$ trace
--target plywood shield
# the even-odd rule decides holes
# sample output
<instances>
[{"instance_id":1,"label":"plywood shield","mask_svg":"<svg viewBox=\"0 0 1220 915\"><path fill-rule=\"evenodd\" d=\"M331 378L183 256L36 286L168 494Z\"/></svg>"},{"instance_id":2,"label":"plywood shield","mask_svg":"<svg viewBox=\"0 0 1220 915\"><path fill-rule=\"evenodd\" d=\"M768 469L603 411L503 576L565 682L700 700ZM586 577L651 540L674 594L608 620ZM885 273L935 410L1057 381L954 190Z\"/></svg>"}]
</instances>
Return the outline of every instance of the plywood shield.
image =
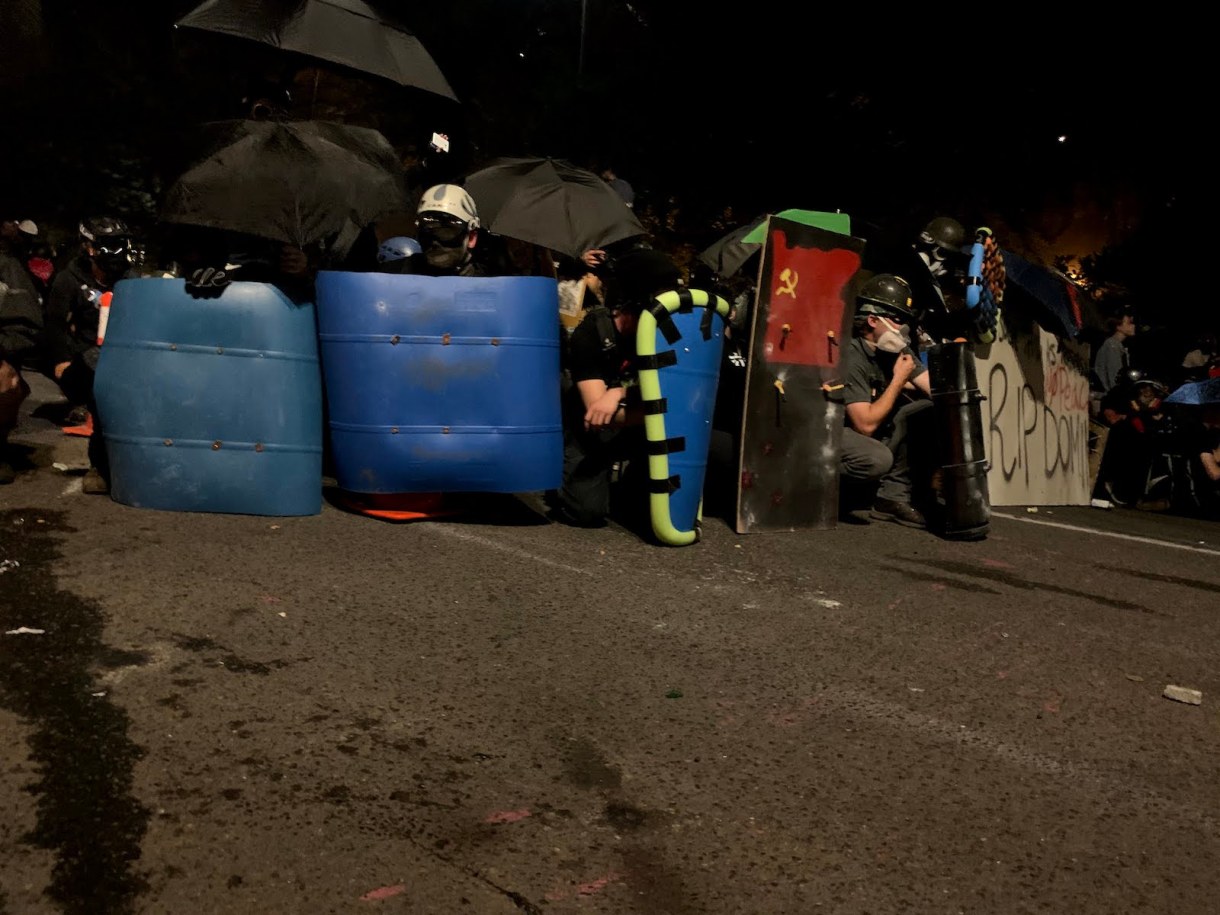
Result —
<instances>
[{"instance_id":1,"label":"plywood shield","mask_svg":"<svg viewBox=\"0 0 1220 915\"><path fill-rule=\"evenodd\" d=\"M865 244L864 240L773 216L769 223L753 320L742 431L736 529L739 533L832 528L837 520L838 480L844 412L838 397L842 345L850 339L851 304Z\"/></svg>"}]
</instances>

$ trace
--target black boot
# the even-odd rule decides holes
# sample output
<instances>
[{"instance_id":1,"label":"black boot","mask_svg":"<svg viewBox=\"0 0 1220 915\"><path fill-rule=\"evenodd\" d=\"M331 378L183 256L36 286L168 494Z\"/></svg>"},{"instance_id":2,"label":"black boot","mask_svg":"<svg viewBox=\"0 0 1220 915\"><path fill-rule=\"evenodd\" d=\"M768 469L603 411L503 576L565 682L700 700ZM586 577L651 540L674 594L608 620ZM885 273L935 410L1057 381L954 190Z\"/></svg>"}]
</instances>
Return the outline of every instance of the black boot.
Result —
<instances>
[{"instance_id":1,"label":"black boot","mask_svg":"<svg viewBox=\"0 0 1220 915\"><path fill-rule=\"evenodd\" d=\"M16 471L12 461L11 451L7 443L6 436L0 436L0 485L12 484L16 477Z\"/></svg>"}]
</instances>

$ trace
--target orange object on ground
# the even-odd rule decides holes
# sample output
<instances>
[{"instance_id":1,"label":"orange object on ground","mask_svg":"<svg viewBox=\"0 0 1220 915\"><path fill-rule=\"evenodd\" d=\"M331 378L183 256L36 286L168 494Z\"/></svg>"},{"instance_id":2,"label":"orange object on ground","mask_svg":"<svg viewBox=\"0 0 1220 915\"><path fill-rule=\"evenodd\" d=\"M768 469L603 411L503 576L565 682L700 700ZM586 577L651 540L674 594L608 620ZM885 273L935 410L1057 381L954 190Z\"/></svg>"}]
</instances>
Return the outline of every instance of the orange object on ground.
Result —
<instances>
[{"instance_id":1,"label":"orange object on ground","mask_svg":"<svg viewBox=\"0 0 1220 915\"><path fill-rule=\"evenodd\" d=\"M98 305L99 310L98 329L96 343L99 346L103 345L107 327L112 299L113 291L106 291L99 296Z\"/></svg>"},{"instance_id":2,"label":"orange object on ground","mask_svg":"<svg viewBox=\"0 0 1220 915\"><path fill-rule=\"evenodd\" d=\"M403 522L452 516L460 512L457 508L446 504L444 493L365 494L341 491L336 500L344 508L350 511L383 520Z\"/></svg>"},{"instance_id":3,"label":"orange object on ground","mask_svg":"<svg viewBox=\"0 0 1220 915\"><path fill-rule=\"evenodd\" d=\"M89 437L93 434L94 428L92 413L87 413L85 422L79 425L69 426L65 426L61 429L65 435L69 435L85 437Z\"/></svg>"}]
</instances>

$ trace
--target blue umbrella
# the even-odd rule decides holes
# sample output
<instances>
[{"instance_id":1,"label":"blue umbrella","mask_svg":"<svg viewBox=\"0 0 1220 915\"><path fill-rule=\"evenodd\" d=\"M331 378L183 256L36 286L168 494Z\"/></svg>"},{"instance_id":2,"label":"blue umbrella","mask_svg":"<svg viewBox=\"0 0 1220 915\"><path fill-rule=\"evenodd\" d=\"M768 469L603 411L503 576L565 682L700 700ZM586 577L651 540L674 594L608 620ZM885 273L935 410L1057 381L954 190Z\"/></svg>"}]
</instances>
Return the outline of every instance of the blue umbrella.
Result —
<instances>
[{"instance_id":1,"label":"blue umbrella","mask_svg":"<svg viewBox=\"0 0 1220 915\"><path fill-rule=\"evenodd\" d=\"M1188 405L1202 405L1220 403L1220 376L1203 381L1187 383L1177 389L1165 399L1165 403Z\"/></svg>"}]
</instances>

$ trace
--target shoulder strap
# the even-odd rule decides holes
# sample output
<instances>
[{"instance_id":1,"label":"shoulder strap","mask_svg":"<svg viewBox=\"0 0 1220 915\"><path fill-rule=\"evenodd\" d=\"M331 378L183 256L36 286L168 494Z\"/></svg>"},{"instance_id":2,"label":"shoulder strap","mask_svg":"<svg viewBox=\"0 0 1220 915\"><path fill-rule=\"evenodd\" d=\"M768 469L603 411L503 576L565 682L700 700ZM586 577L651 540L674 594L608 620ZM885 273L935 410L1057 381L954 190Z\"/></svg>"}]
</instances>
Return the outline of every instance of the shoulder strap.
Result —
<instances>
[{"instance_id":1,"label":"shoulder strap","mask_svg":"<svg viewBox=\"0 0 1220 915\"><path fill-rule=\"evenodd\" d=\"M588 311L586 318L594 321L597 333L603 353L610 354L617 350L617 329L609 309L604 306L596 306Z\"/></svg>"}]
</instances>

